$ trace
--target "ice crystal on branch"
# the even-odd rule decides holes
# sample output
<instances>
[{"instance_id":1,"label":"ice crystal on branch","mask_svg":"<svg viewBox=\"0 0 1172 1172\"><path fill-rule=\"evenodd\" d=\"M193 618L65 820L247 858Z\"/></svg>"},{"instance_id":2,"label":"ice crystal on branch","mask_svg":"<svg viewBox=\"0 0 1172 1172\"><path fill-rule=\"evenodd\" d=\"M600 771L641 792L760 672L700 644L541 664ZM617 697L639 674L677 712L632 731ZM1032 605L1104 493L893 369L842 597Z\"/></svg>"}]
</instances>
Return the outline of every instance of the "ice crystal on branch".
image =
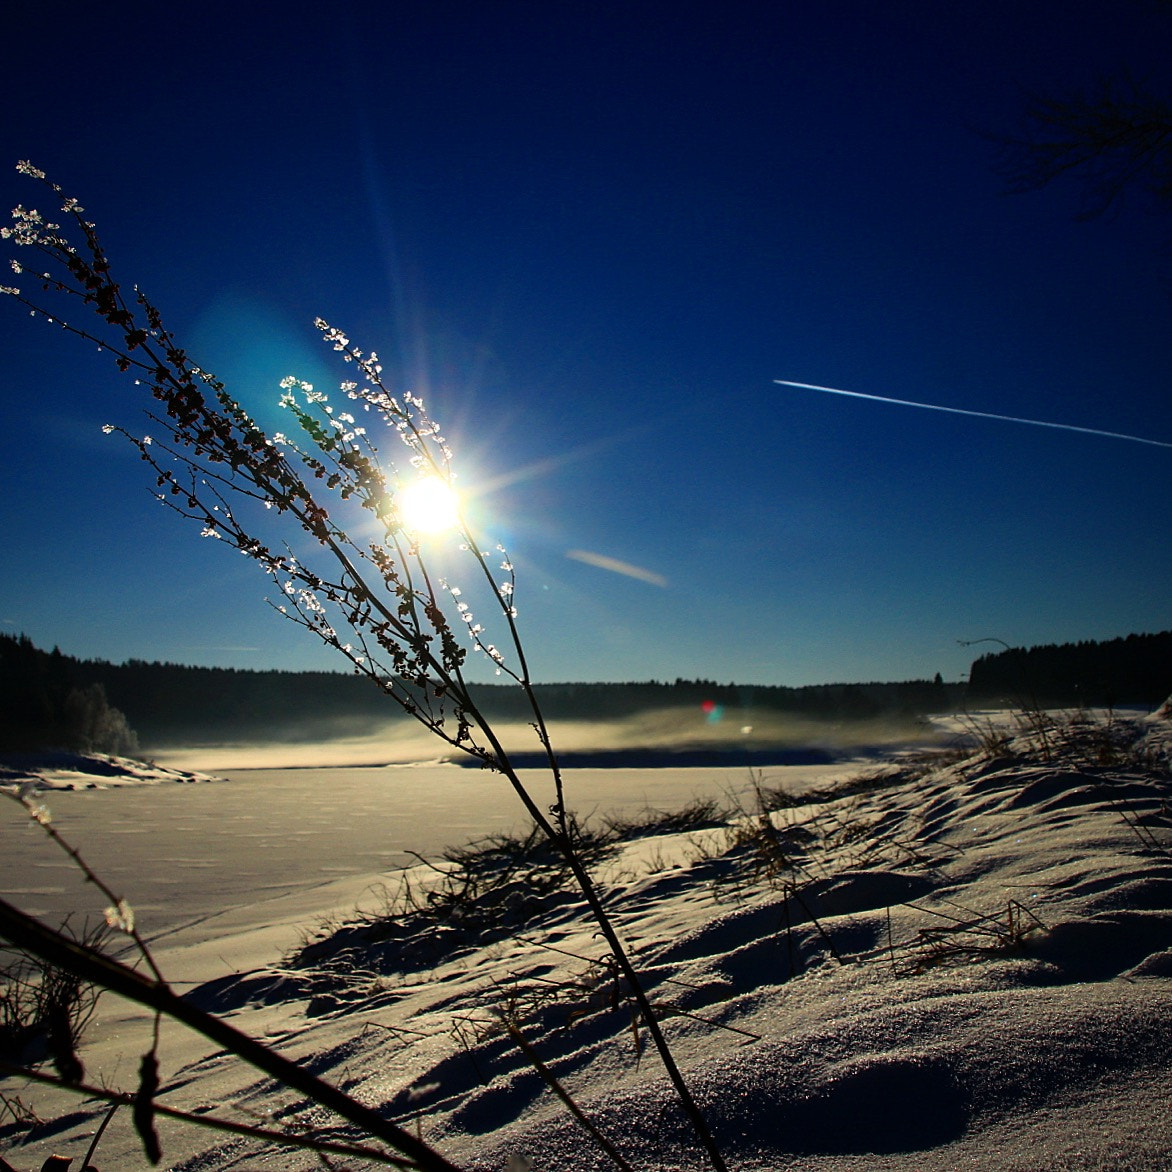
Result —
<instances>
[{"instance_id":1,"label":"ice crystal on branch","mask_svg":"<svg viewBox=\"0 0 1172 1172\"><path fill-rule=\"evenodd\" d=\"M110 927L128 934L133 934L135 926L135 914L133 908L122 898L117 904L106 908L104 914L106 924Z\"/></svg>"}]
</instances>

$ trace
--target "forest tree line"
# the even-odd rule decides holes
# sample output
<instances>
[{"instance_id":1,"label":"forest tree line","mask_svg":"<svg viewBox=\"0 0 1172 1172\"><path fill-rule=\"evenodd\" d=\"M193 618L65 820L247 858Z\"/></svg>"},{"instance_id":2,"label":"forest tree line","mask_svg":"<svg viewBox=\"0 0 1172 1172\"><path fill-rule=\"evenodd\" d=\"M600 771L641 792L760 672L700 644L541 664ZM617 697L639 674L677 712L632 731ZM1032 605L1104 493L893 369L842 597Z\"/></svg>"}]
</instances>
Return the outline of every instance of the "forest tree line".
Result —
<instances>
[{"instance_id":1,"label":"forest tree line","mask_svg":"<svg viewBox=\"0 0 1172 1172\"><path fill-rule=\"evenodd\" d=\"M53 748L79 752L105 752L117 755L134 755L139 742L124 713L109 703L103 684L76 671L77 662L57 652L47 653L35 647L27 637L0 636L0 750L25 751Z\"/></svg>"},{"instance_id":2,"label":"forest tree line","mask_svg":"<svg viewBox=\"0 0 1172 1172\"><path fill-rule=\"evenodd\" d=\"M172 745L257 740L310 740L367 733L374 723L408 717L366 679L339 672L296 672L197 667L132 659L121 664L76 658L38 648L25 636L0 635L0 750L62 749L127 753ZM536 687L545 714L553 720L615 720L665 708L719 706L730 714L749 709L765 709L820 720L849 721L892 716L911 717L975 705L1157 705L1172 691L1172 631L1106 641L1007 649L975 660L968 685L929 680L791 686L722 684L710 679L613 683L550 683ZM473 689L483 711L492 719L528 719L523 695L511 685L485 684Z\"/></svg>"},{"instance_id":3,"label":"forest tree line","mask_svg":"<svg viewBox=\"0 0 1172 1172\"><path fill-rule=\"evenodd\" d=\"M144 749L239 740L309 740L367 733L373 723L409 718L385 695L363 678L339 672L296 672L197 667L132 659L121 664L77 658L36 648L27 637L0 635L0 750L54 747L119 752L134 735ZM826 720L855 720L878 716L912 716L953 706L964 692L961 685L948 685L937 679L886 683L833 684L802 687L725 684L705 679L616 683L550 683L535 689L549 719L614 720L644 712L679 707L719 706L731 714L747 708L762 708ZM530 718L521 690L505 683L473 686L478 705L493 720ZM80 724L74 716L83 695L101 715Z\"/></svg>"},{"instance_id":4,"label":"forest tree line","mask_svg":"<svg viewBox=\"0 0 1172 1172\"><path fill-rule=\"evenodd\" d=\"M1172 630L1154 634L1134 634L1111 640L1039 645L1028 648L1011 648L979 658L971 666L969 688L971 697L986 701L1045 707L1066 706L1104 707L1135 705L1154 709L1172 694Z\"/></svg>"}]
</instances>

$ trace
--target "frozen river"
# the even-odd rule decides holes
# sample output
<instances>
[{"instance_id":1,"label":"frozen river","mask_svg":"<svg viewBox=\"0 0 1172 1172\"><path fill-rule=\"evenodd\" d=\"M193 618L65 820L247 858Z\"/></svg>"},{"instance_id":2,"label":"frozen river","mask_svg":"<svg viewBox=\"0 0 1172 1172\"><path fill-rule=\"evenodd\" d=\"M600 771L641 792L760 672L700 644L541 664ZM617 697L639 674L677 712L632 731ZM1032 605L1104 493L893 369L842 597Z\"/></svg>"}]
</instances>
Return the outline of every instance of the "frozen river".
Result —
<instances>
[{"instance_id":1,"label":"frozen river","mask_svg":"<svg viewBox=\"0 0 1172 1172\"><path fill-rule=\"evenodd\" d=\"M324 912L349 906L382 875L415 862L409 850L436 859L444 848L523 824L520 802L500 776L450 765L233 770L224 781L51 793L45 796L55 826L112 889L131 903L146 938L162 946L204 942L271 923L294 907ZM107 901L14 803L0 803L0 893L24 910L57 924L66 916L100 918ZM693 798L746 789L750 778L745 768L568 769L567 803L580 814L678 808ZM851 768L842 764L778 767L766 771L766 781L798 789ZM554 800L542 773L530 775L543 807Z\"/></svg>"}]
</instances>

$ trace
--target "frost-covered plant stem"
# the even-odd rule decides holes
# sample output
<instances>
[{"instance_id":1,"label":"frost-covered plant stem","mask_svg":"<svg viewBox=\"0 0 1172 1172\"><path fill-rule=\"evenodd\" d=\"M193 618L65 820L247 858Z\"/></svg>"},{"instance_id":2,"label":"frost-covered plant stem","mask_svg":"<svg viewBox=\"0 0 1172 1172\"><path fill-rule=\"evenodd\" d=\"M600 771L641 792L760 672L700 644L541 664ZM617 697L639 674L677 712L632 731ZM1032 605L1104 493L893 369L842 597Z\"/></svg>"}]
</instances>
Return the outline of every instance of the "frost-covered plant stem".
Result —
<instances>
[{"instance_id":1,"label":"frost-covered plant stem","mask_svg":"<svg viewBox=\"0 0 1172 1172\"><path fill-rule=\"evenodd\" d=\"M164 984L102 954L78 944L0 899L0 934L45 961L185 1025L286 1085L328 1108L405 1155L413 1167L438 1172L460 1172L457 1168L406 1130L386 1120L375 1111L319 1079L295 1063L213 1015L196 1008Z\"/></svg>"},{"instance_id":2,"label":"frost-covered plant stem","mask_svg":"<svg viewBox=\"0 0 1172 1172\"><path fill-rule=\"evenodd\" d=\"M723 1172L724 1162L672 1055L636 971L576 848L558 761L535 691L516 620L514 568L502 546L497 569L461 513L454 528L471 574L470 595L503 629L506 652L494 645L458 585L434 574L430 549L401 513L402 490L421 477L452 486L451 450L419 397L387 386L378 356L356 348L343 333L319 319L316 326L355 376L340 384L346 410L336 410L325 394L291 376L283 381L283 404L298 426L298 439L264 433L215 377L190 361L141 289L128 299L114 280L93 223L83 217L83 209L28 163L17 168L47 186L81 243L34 210L17 207L3 236L32 251L36 266L13 260L13 270L67 304L74 298L104 322L93 334L10 286L2 290L17 301L109 353L119 369L149 387L156 405L146 412L156 435L132 433L125 425L106 426L131 441L154 474L157 499L200 526L202 535L225 542L260 565L278 588L278 611L344 655L350 664L438 738L504 776L531 817L566 860L632 994L670 1080L714 1168ZM548 767L555 799L546 812L522 780L464 675L467 651L480 654L523 690ZM366 420L379 424L406 447L406 460L390 458L370 437Z\"/></svg>"}]
</instances>

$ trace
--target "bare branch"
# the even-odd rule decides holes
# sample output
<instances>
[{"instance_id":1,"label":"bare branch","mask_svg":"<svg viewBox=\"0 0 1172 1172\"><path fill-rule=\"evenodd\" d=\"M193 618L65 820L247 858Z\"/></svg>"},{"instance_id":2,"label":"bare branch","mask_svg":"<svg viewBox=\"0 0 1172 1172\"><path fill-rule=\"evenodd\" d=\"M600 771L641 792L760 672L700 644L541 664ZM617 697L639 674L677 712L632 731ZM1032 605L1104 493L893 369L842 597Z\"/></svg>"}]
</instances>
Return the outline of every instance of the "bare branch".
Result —
<instances>
[{"instance_id":1,"label":"bare branch","mask_svg":"<svg viewBox=\"0 0 1172 1172\"><path fill-rule=\"evenodd\" d=\"M1032 97L1025 110L1025 129L1021 135L1001 140L1001 156L998 167L1012 193L1036 191L1067 175L1082 183L1083 207L1079 219L1089 219L1116 210L1131 189L1143 193L1158 210L1172 211L1172 105L1126 78L1101 80L1094 89L1065 98Z\"/></svg>"}]
</instances>

